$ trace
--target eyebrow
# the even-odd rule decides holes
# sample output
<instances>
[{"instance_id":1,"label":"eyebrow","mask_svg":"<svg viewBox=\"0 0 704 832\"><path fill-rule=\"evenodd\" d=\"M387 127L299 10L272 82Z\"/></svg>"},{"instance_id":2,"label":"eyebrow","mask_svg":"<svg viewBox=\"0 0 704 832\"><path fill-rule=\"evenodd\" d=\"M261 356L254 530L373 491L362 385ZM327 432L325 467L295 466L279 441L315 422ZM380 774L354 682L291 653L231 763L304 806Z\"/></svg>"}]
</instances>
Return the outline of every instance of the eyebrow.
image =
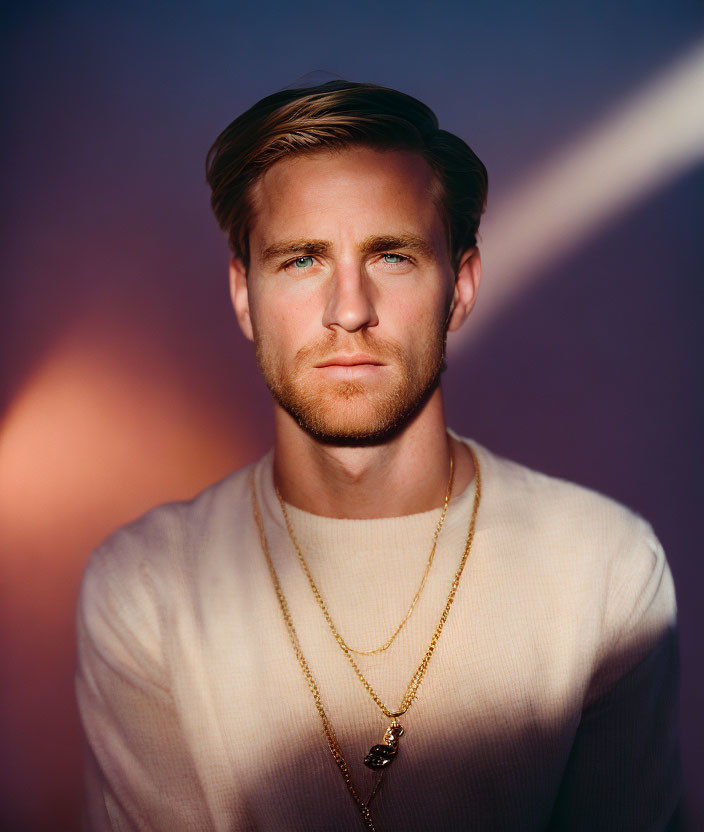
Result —
<instances>
[{"instance_id":1,"label":"eyebrow","mask_svg":"<svg viewBox=\"0 0 704 832\"><path fill-rule=\"evenodd\" d=\"M358 249L363 256L380 253L387 252L393 249L405 249L414 251L430 260L436 260L436 252L432 245L423 238L413 234L403 234L399 235L386 235L370 236L366 238L359 244ZM300 238L292 240L276 242L266 247L260 255L260 262L264 264L279 258L303 252L307 254L320 255L329 253L334 245L328 240Z\"/></svg>"}]
</instances>

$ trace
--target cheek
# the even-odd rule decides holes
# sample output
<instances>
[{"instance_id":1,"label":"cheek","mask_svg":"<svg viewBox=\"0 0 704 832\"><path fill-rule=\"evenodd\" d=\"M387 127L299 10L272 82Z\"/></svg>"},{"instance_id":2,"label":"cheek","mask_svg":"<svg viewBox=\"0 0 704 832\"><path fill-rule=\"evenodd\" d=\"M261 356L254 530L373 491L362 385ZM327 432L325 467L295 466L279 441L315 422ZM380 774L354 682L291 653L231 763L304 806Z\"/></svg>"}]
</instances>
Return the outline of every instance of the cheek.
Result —
<instances>
[{"instance_id":1,"label":"cheek","mask_svg":"<svg viewBox=\"0 0 704 832\"><path fill-rule=\"evenodd\" d=\"M422 342L433 333L442 330L449 307L444 297L438 296L430 298L426 295L420 299L409 296L395 299L388 307L388 314L393 317L394 322L393 327L401 339ZM417 343L419 350L423 349L423 343ZM424 334L420 338L420 333Z\"/></svg>"},{"instance_id":2,"label":"cheek","mask_svg":"<svg viewBox=\"0 0 704 832\"><path fill-rule=\"evenodd\" d=\"M310 305L286 296L272 294L269 298L261 295L256 297L250 307L255 337L264 338L269 348L278 352L295 350L304 343L311 327L311 314Z\"/></svg>"}]
</instances>

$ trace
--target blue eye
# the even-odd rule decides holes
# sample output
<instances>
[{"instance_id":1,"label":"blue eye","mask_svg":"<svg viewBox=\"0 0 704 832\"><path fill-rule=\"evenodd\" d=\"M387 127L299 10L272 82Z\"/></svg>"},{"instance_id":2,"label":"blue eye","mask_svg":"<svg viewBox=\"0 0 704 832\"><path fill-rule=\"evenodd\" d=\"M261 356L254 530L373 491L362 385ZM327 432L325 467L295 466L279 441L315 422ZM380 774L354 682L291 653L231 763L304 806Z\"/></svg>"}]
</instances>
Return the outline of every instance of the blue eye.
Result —
<instances>
[{"instance_id":1,"label":"blue eye","mask_svg":"<svg viewBox=\"0 0 704 832\"><path fill-rule=\"evenodd\" d=\"M305 261L310 261L311 266L314 259L310 256L303 256L296 258L293 262L296 268L306 268L309 264Z\"/></svg>"},{"instance_id":2,"label":"blue eye","mask_svg":"<svg viewBox=\"0 0 704 832\"><path fill-rule=\"evenodd\" d=\"M385 262L391 265L396 265L401 264L401 262L407 259L401 255L388 253L383 255L384 258L398 258L394 261L385 260Z\"/></svg>"}]
</instances>

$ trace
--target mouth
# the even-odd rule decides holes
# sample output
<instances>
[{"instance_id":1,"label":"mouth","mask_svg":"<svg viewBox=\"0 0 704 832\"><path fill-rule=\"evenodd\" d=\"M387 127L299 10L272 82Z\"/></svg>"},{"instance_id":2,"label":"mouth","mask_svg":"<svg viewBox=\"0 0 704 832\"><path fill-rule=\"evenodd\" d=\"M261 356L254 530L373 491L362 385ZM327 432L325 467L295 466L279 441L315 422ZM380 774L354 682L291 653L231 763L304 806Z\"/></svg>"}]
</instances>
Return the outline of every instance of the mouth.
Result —
<instances>
[{"instance_id":1,"label":"mouth","mask_svg":"<svg viewBox=\"0 0 704 832\"><path fill-rule=\"evenodd\" d=\"M383 372L385 365L380 361L372 356L364 354L340 354L329 358L317 364L315 368L321 375L320 377L332 382L343 382L370 383L377 379Z\"/></svg>"},{"instance_id":2,"label":"mouth","mask_svg":"<svg viewBox=\"0 0 704 832\"><path fill-rule=\"evenodd\" d=\"M371 356L364 354L359 354L351 355L343 354L329 358L314 366L318 369L328 367L354 367L377 366L383 366L383 363Z\"/></svg>"}]
</instances>

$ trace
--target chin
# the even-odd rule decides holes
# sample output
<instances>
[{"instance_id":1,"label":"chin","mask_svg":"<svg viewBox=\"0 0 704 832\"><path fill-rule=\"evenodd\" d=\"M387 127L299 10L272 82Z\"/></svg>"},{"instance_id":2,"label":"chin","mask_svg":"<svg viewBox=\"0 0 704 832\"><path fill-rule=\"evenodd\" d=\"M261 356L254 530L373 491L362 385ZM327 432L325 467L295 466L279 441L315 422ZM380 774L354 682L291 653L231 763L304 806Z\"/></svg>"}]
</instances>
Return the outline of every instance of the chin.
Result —
<instances>
[{"instance_id":1,"label":"chin","mask_svg":"<svg viewBox=\"0 0 704 832\"><path fill-rule=\"evenodd\" d=\"M397 435L406 427L406 423L395 423L391 425L381 425L367 421L354 423L348 420L344 423L316 421L312 423L301 419L297 419L299 426L317 441L323 444L345 447L353 447L370 446L384 444Z\"/></svg>"},{"instance_id":2,"label":"chin","mask_svg":"<svg viewBox=\"0 0 704 832\"><path fill-rule=\"evenodd\" d=\"M389 426L385 421L381 421L372 414L350 413L342 414L317 414L314 419L299 419L299 424L319 439L338 443L345 442L356 443L382 437L388 432Z\"/></svg>"},{"instance_id":3,"label":"chin","mask_svg":"<svg viewBox=\"0 0 704 832\"><path fill-rule=\"evenodd\" d=\"M333 445L344 446L376 445L386 442L404 430L422 408L434 388L427 390L424 395L410 399L401 395L370 396L368 392L351 385L345 385L343 390L339 388L333 393L327 391L325 395L278 398L278 402L301 427L318 441Z\"/></svg>"}]
</instances>

